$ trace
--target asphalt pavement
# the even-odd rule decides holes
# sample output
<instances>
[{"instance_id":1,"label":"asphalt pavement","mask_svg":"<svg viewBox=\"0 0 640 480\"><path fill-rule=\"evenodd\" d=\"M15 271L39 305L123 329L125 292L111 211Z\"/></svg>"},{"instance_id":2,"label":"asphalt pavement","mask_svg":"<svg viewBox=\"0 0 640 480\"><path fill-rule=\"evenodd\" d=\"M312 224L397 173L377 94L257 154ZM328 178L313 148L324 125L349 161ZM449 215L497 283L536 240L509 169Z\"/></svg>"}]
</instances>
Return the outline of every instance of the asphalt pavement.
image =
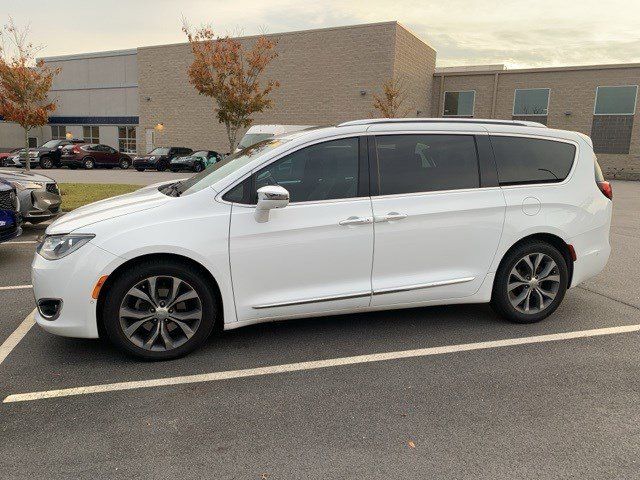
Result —
<instances>
[{"instance_id":1,"label":"asphalt pavement","mask_svg":"<svg viewBox=\"0 0 640 480\"><path fill-rule=\"evenodd\" d=\"M0 400L8 395L218 372L231 372L326 359L331 366L240 378L119 390L21 402L0 404L0 478L94 479L101 478L259 479L566 478L640 478L640 336L636 331L541 342L540 336L605 328L640 325L640 290L636 280L640 273L640 183L615 182L611 259L604 273L569 292L556 314L536 325L513 325L498 319L486 305L447 306L309 319L258 325L227 332L186 358L162 363L142 362L124 355L103 341L56 338L33 326L0 364ZM0 244L0 288L30 283L29 266L35 243ZM0 290L0 343L6 342L34 308L30 289ZM446 353L365 363L340 364L336 358L452 346ZM528 342L463 351L455 346L521 338ZM33 242L43 227L27 227L21 242Z\"/></svg>"}]
</instances>

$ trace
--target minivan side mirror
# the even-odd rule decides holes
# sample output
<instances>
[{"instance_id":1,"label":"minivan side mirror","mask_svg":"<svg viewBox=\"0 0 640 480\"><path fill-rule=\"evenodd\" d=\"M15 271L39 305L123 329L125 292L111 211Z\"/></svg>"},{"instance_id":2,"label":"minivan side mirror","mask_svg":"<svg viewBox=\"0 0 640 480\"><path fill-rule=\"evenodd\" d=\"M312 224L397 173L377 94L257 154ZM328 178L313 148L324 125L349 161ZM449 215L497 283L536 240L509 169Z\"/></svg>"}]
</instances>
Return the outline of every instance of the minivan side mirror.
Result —
<instances>
[{"instance_id":1,"label":"minivan side mirror","mask_svg":"<svg viewBox=\"0 0 640 480\"><path fill-rule=\"evenodd\" d=\"M283 187L276 185L268 185L257 190L258 196L258 200L255 212L256 221L263 223L269 221L269 213L271 209L285 208L289 204L290 196L288 191Z\"/></svg>"}]
</instances>

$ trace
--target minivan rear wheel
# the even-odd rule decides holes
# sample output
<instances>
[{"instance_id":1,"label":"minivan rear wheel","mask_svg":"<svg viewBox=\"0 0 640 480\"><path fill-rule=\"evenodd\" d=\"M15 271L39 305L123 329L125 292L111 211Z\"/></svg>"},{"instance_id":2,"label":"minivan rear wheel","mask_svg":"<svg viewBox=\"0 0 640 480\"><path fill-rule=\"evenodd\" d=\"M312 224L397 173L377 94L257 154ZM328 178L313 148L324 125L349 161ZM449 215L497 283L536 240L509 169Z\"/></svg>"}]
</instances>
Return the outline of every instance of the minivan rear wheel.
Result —
<instances>
[{"instance_id":1,"label":"minivan rear wheel","mask_svg":"<svg viewBox=\"0 0 640 480\"><path fill-rule=\"evenodd\" d=\"M210 335L216 322L217 314L216 302L209 285L189 266L176 261L153 260L126 271L115 279L105 298L103 314L104 326L107 336L115 345L132 354L145 359L164 360L180 357L199 347Z\"/></svg>"},{"instance_id":2,"label":"minivan rear wheel","mask_svg":"<svg viewBox=\"0 0 640 480\"><path fill-rule=\"evenodd\" d=\"M507 253L496 274L491 303L492 308L499 314L512 322L521 323L534 323L542 320L552 314L558 307L564 297L568 284L568 270L564 256L553 246L545 242L536 240L523 243Z\"/></svg>"}]
</instances>

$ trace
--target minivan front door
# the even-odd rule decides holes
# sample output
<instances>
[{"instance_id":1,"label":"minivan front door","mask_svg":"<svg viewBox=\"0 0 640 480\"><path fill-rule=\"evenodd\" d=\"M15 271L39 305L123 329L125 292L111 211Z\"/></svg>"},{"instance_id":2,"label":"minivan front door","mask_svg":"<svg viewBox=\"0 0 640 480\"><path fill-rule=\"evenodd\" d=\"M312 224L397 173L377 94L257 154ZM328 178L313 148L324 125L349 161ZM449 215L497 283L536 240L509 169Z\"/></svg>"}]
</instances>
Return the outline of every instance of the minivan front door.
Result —
<instances>
[{"instance_id":1,"label":"minivan front door","mask_svg":"<svg viewBox=\"0 0 640 480\"><path fill-rule=\"evenodd\" d=\"M411 305L437 300L461 298L474 294L483 282L493 259L501 237L505 212L505 200L499 187L480 188L480 179L476 140L475 135L429 134L379 135L375 138L374 162L377 157L379 195L372 198L375 226L375 252L372 274L373 306Z\"/></svg>"},{"instance_id":2,"label":"minivan front door","mask_svg":"<svg viewBox=\"0 0 640 480\"><path fill-rule=\"evenodd\" d=\"M366 155L360 154L360 140L356 137L323 142L299 150L277 160L253 175L242 187L252 190L248 204L234 203L232 207L229 249L234 295L238 320L251 322L261 319L295 317L318 314L369 306L371 291L371 272L373 253L373 224L371 200L361 189L369 184L359 179L369 177L366 168ZM284 208L271 210L267 221L258 221L255 214L255 190L270 184L277 184L288 190L290 195L290 204Z\"/></svg>"}]
</instances>

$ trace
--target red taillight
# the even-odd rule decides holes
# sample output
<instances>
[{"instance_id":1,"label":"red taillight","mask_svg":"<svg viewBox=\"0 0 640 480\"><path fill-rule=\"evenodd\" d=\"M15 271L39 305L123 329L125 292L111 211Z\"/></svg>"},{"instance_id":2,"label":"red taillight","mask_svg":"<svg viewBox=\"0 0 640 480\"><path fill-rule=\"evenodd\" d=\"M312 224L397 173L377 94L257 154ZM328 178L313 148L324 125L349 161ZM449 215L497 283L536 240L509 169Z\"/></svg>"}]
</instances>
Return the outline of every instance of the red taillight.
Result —
<instances>
[{"instance_id":1,"label":"red taillight","mask_svg":"<svg viewBox=\"0 0 640 480\"><path fill-rule=\"evenodd\" d=\"M608 199L612 200L613 196L612 186L611 186L610 182L606 181L598 181L597 184L600 190Z\"/></svg>"},{"instance_id":2,"label":"red taillight","mask_svg":"<svg viewBox=\"0 0 640 480\"><path fill-rule=\"evenodd\" d=\"M80 150L79 146L75 145L74 145L72 149L74 153L78 154L79 152L80 154Z\"/></svg>"}]
</instances>

